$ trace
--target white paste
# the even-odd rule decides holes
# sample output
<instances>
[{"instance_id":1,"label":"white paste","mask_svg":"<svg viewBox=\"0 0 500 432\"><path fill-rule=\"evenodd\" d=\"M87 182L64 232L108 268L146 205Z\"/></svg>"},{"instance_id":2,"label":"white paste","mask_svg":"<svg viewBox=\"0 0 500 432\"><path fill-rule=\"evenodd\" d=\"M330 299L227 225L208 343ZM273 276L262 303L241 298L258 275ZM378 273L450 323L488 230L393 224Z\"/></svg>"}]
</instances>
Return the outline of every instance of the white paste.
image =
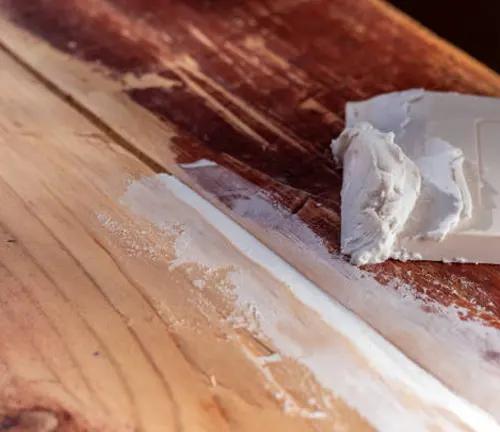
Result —
<instances>
[{"instance_id":1,"label":"white paste","mask_svg":"<svg viewBox=\"0 0 500 432\"><path fill-rule=\"evenodd\" d=\"M464 157L463 151L437 136L428 136L429 125L433 122L426 117L428 108L427 93L422 90L410 90L405 92L382 95L363 102L346 104L346 129L339 139L332 142L332 149L335 159L344 164L344 185L342 191L342 213L341 246L342 252L351 256L351 261L356 264L379 263L390 257L403 260L414 259L417 255L402 253L400 243L408 239L429 239L441 241L464 221L472 218L472 199L463 169ZM345 134L351 135L356 128L362 128L364 133L352 139L362 151L358 151L349 158L338 158L338 144ZM409 165L416 167L421 179L421 188L417 188L414 180L407 178ZM381 172L377 164L382 155L400 154L404 156L385 158L384 174L390 181L382 181ZM386 202L389 191L392 200L390 204L391 212L378 207L380 200ZM377 226L374 225L370 210L375 208L383 211L377 212ZM399 183L401 194L391 193ZM390 224L396 229L386 229Z\"/></svg>"},{"instance_id":2,"label":"white paste","mask_svg":"<svg viewBox=\"0 0 500 432\"><path fill-rule=\"evenodd\" d=\"M181 167L185 169L203 168L206 167L214 167L219 166L215 162L205 159L201 159L190 163L180 164Z\"/></svg>"},{"instance_id":3,"label":"white paste","mask_svg":"<svg viewBox=\"0 0 500 432\"><path fill-rule=\"evenodd\" d=\"M358 265L383 262L392 256L396 236L403 228L411 212L420 193L420 175L417 167L394 142L394 133L381 133L366 123L359 123L353 127L346 129L332 144L332 150L335 160L344 166L344 176L341 196L342 200L341 251L351 256L351 261Z\"/></svg>"},{"instance_id":4,"label":"white paste","mask_svg":"<svg viewBox=\"0 0 500 432\"><path fill-rule=\"evenodd\" d=\"M438 138L428 139L421 147L422 155L414 159L422 177L422 193L412 219L417 222L412 231L406 233L408 237L423 238L430 238L439 241L443 240L447 234L455 229L461 220L470 218L472 214L472 204L470 194L463 173L463 163L464 157L461 150Z\"/></svg>"}]
</instances>

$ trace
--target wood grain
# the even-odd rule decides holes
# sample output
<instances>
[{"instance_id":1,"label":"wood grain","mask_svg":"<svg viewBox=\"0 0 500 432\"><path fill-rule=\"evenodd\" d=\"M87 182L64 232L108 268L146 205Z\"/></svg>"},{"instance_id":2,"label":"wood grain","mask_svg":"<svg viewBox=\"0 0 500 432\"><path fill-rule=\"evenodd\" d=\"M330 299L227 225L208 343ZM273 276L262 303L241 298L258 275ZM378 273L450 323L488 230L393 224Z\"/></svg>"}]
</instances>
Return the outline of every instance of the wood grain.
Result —
<instances>
[{"instance_id":1,"label":"wood grain","mask_svg":"<svg viewBox=\"0 0 500 432\"><path fill-rule=\"evenodd\" d=\"M292 431L321 430L375 431L374 412L392 422L465 431L471 430L454 408L440 405L417 392L406 376L398 379L393 370L409 367L413 374L415 366L405 360L394 363L394 368L380 368L357 344L356 339L323 321L315 311L304 306L290 293L291 289L239 251L199 213L171 193L148 168L6 55L0 52L0 193L3 207L0 228L0 327L0 418L2 430L50 431L117 430L197 430L210 431L267 429ZM318 381L313 363L316 354L322 367L332 368L328 387ZM185 233L191 235L188 249L193 251L194 258L176 245ZM281 351L280 339L302 353L298 358ZM149 208L164 223L162 227L138 212ZM141 193L122 194L141 177ZM384 352L388 343L375 336L370 340ZM310 359L311 370L299 358ZM364 385L349 386L353 380ZM348 389L349 399L341 395Z\"/></svg>"},{"instance_id":2,"label":"wood grain","mask_svg":"<svg viewBox=\"0 0 500 432\"><path fill-rule=\"evenodd\" d=\"M385 5L376 1L285 0L278 2L205 2L202 7L196 2L166 1L51 1L1 0L2 19L0 40L6 49L36 72L52 90L70 97L76 109L113 135L114 139L157 171L166 170L177 175L225 211L337 299L357 313L417 362L439 377L442 381L494 415L498 415L498 347L487 345L482 327L463 329L465 335L437 334L434 319L451 329L456 323L445 314L449 307L462 307L465 322L479 318L491 336L500 326L500 275L496 266L447 265L436 263L388 263L367 268L382 284L374 290L349 281L336 264L320 261L304 239L292 237L280 224L270 228L264 214L241 213L234 204L264 191L265 201L276 204L284 213L296 216L314 232L334 255L338 245L340 175L333 167L327 144L343 127L343 106L347 100L359 100L381 92L414 87L492 95L500 94L500 79L493 73L447 45ZM425 310L419 315L401 308L405 284L409 284ZM215 161L221 166L212 172L183 169L178 165L203 158Z\"/></svg>"},{"instance_id":3,"label":"wood grain","mask_svg":"<svg viewBox=\"0 0 500 432\"><path fill-rule=\"evenodd\" d=\"M364 420L341 401L332 399L334 419L308 420L286 414L273 394L280 389L280 379L290 383L294 374L305 374L290 360L272 384L253 358L270 354L250 334L232 329L223 321L234 309L208 276L205 294L195 288L192 275L184 268L169 270L169 261L173 259L172 239L159 234L116 202L126 185L126 177L152 174L149 168L125 152L102 132L48 91L5 55L1 54L0 91L0 133L2 218L1 225L1 305L0 362L2 381L0 400L3 429L35 421L38 426L21 430L254 430L257 423L284 430L326 430L336 424L359 430L371 430ZM191 219L199 225L221 256L232 256L227 263L248 268L253 265L233 252L226 242L197 215ZM300 405L313 395L320 400L321 391L312 378L303 377L301 387L292 391L294 401ZM322 324L305 310L297 315L297 322L308 323L333 346L343 346L342 338L322 332ZM276 304L286 306L287 291L256 267L253 274L281 300ZM162 242L161 253L154 257L138 254ZM173 196L164 203L179 212L188 211Z\"/></svg>"}]
</instances>

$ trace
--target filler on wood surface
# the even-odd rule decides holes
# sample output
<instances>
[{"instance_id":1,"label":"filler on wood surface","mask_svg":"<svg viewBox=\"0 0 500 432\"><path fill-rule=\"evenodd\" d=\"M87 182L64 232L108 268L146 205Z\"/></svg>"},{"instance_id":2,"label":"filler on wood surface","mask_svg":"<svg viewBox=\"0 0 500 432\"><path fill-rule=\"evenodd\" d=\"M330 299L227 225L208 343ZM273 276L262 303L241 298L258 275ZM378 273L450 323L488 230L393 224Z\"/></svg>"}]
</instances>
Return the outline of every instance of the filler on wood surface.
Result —
<instances>
[{"instance_id":1,"label":"filler on wood surface","mask_svg":"<svg viewBox=\"0 0 500 432\"><path fill-rule=\"evenodd\" d=\"M357 265L383 262L390 258L401 260L425 260L500 264L500 170L494 168L500 156L500 99L411 89L407 91L381 95L365 101L348 103L346 107L346 128L331 146L335 161L344 167L342 194L341 250Z\"/></svg>"}]
</instances>

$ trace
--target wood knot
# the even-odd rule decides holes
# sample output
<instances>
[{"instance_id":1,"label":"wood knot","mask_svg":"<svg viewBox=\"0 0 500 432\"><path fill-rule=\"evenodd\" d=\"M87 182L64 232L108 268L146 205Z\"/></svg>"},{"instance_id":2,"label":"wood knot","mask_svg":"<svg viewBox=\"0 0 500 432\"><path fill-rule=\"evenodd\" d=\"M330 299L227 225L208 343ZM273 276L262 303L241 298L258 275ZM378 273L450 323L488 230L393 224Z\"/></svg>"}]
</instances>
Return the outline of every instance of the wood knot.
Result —
<instances>
[{"instance_id":1,"label":"wood knot","mask_svg":"<svg viewBox=\"0 0 500 432\"><path fill-rule=\"evenodd\" d=\"M0 413L0 431L19 432L55 432L59 425L59 421L57 415L50 411L39 409L41 410L27 410L21 411L15 414L4 414Z\"/></svg>"}]
</instances>

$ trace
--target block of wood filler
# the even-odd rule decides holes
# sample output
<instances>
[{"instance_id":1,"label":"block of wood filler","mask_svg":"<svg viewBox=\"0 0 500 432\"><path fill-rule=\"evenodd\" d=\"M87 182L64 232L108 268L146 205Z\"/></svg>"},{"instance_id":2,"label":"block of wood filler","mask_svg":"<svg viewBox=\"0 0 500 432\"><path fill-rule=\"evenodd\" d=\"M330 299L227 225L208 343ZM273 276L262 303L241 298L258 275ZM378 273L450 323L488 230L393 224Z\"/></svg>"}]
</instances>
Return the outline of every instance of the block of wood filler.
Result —
<instances>
[{"instance_id":1,"label":"block of wood filler","mask_svg":"<svg viewBox=\"0 0 500 432\"><path fill-rule=\"evenodd\" d=\"M342 251L351 256L351 261L357 264L378 263L390 258L402 260L415 259L500 264L500 166L496 167L500 161L500 99L452 93L432 92L416 89L403 92L384 94L362 102L349 102L346 107L346 128L339 138L332 142L332 150L336 161L344 166L344 179L342 191L342 216L341 243Z\"/></svg>"}]
</instances>

